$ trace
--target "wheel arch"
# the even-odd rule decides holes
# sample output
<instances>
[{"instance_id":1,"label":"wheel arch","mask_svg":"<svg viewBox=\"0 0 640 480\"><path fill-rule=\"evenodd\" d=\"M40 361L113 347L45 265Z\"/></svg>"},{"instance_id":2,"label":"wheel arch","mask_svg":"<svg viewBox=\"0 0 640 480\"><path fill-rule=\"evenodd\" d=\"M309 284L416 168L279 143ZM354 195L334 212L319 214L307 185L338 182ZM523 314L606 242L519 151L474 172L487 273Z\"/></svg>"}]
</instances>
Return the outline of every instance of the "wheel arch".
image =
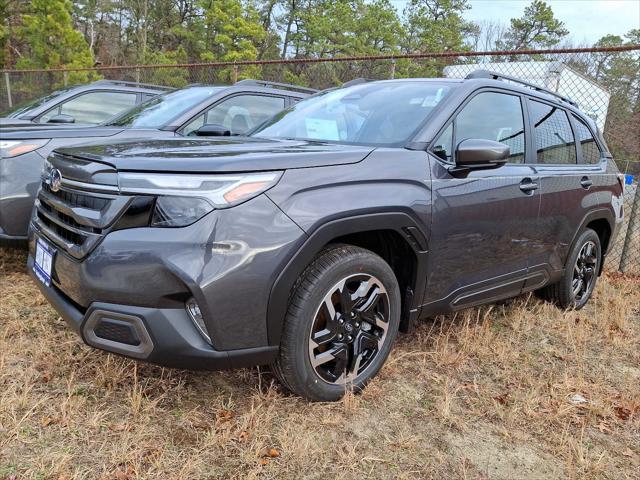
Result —
<instances>
[{"instance_id":1,"label":"wheel arch","mask_svg":"<svg viewBox=\"0 0 640 480\"><path fill-rule=\"evenodd\" d=\"M611 240L615 226L615 214L609 209L603 208L588 212L583 219L572 240L572 249L578 237L587 229L593 229L600 239L603 259L600 263L600 267L598 273L600 275L602 271L604 263L604 258L607 254L611 246Z\"/></svg>"},{"instance_id":2,"label":"wheel arch","mask_svg":"<svg viewBox=\"0 0 640 480\"><path fill-rule=\"evenodd\" d=\"M389 262L399 281L403 303L402 309L401 330L408 331L419 312L419 307L422 303L426 278L427 237L416 219L407 213L399 212L380 212L346 217L333 220L322 225L312 231L304 242L281 268L279 274L273 284L269 296L267 312L267 331L269 345L279 345L291 290L304 270L324 247L333 243L343 243L359 246L373 251ZM402 255L409 252L413 254L411 269ZM400 256L392 247L401 248ZM394 244L388 245L389 239Z\"/></svg>"}]
</instances>

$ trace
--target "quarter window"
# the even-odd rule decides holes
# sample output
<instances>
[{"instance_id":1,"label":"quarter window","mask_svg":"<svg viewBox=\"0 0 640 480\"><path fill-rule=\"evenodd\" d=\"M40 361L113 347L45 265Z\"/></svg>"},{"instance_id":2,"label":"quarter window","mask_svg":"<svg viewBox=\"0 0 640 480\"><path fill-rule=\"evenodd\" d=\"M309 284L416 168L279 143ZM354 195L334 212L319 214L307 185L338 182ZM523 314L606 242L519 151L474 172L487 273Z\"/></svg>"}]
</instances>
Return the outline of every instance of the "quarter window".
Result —
<instances>
[{"instance_id":1,"label":"quarter window","mask_svg":"<svg viewBox=\"0 0 640 480\"><path fill-rule=\"evenodd\" d=\"M530 101L531 114L534 125L534 135L537 154L537 162L543 164L576 164L576 149L574 136L566 113L562 110L556 107L535 101Z\"/></svg>"},{"instance_id":2,"label":"quarter window","mask_svg":"<svg viewBox=\"0 0 640 480\"><path fill-rule=\"evenodd\" d=\"M230 130L233 135L242 135L285 108L285 98L255 95L238 95L222 101L187 124L183 131L183 135L192 135L202 126L208 124L215 124L223 126Z\"/></svg>"},{"instance_id":3,"label":"quarter window","mask_svg":"<svg viewBox=\"0 0 640 480\"><path fill-rule=\"evenodd\" d=\"M59 114L71 115L75 120L75 123L90 124L99 124L135 106L137 99L137 93L101 91L83 94L57 106L43 115L39 120L40 123L46 123L53 117Z\"/></svg>"},{"instance_id":4,"label":"quarter window","mask_svg":"<svg viewBox=\"0 0 640 480\"><path fill-rule=\"evenodd\" d=\"M456 118L455 133L455 146L467 139L483 139L497 141L510 146L510 163L523 163L525 158L524 124L522 107L520 97L512 95L493 92L484 92L473 97Z\"/></svg>"},{"instance_id":5,"label":"quarter window","mask_svg":"<svg viewBox=\"0 0 640 480\"><path fill-rule=\"evenodd\" d=\"M574 115L577 137L581 144L583 161L587 164L596 164L600 162L601 156L600 150L591 132L585 123L579 118Z\"/></svg>"},{"instance_id":6,"label":"quarter window","mask_svg":"<svg viewBox=\"0 0 640 480\"><path fill-rule=\"evenodd\" d=\"M434 143L432 150L434 154L443 160L447 162L452 162L453 148L453 128L451 123L442 133Z\"/></svg>"}]
</instances>

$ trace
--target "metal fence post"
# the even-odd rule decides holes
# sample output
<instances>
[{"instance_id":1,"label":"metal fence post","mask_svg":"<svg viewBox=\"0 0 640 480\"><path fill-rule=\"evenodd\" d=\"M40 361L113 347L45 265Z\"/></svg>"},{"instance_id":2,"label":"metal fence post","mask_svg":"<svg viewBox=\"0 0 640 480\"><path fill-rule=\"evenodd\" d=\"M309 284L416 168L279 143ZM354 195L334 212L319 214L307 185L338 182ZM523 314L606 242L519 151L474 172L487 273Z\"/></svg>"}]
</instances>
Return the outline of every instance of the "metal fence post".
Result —
<instances>
[{"instance_id":1,"label":"metal fence post","mask_svg":"<svg viewBox=\"0 0 640 480\"><path fill-rule=\"evenodd\" d=\"M395 77L396 64L396 60L394 59L391 60L390 79L394 79Z\"/></svg>"},{"instance_id":2,"label":"metal fence post","mask_svg":"<svg viewBox=\"0 0 640 480\"><path fill-rule=\"evenodd\" d=\"M635 235L640 235L640 183L636 187L633 204L631 210L627 230L621 257L620 267L620 271L624 273L633 266L633 257L638 257L638 262L640 262L640 251L632 252L632 245Z\"/></svg>"},{"instance_id":3,"label":"metal fence post","mask_svg":"<svg viewBox=\"0 0 640 480\"><path fill-rule=\"evenodd\" d=\"M63 74L63 83L66 88L68 85L68 71L64 71Z\"/></svg>"},{"instance_id":4,"label":"metal fence post","mask_svg":"<svg viewBox=\"0 0 640 480\"><path fill-rule=\"evenodd\" d=\"M9 109L13 107L13 103L12 98L10 81L9 74L8 72L4 72L5 81L7 96Z\"/></svg>"},{"instance_id":5,"label":"metal fence post","mask_svg":"<svg viewBox=\"0 0 640 480\"><path fill-rule=\"evenodd\" d=\"M238 80L238 67L237 65L233 65L232 76L232 82L230 83L235 84Z\"/></svg>"},{"instance_id":6,"label":"metal fence post","mask_svg":"<svg viewBox=\"0 0 640 480\"><path fill-rule=\"evenodd\" d=\"M140 82L140 68L136 68L135 71L135 82L139 84Z\"/></svg>"}]
</instances>

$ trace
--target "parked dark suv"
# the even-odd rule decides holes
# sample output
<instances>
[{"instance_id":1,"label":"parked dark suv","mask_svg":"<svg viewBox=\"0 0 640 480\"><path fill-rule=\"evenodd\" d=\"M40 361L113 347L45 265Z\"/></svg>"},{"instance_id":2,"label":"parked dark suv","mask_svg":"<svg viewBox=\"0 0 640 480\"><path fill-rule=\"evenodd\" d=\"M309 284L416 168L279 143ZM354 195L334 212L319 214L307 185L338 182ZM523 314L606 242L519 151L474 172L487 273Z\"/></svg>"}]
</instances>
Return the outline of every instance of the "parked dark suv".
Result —
<instances>
[{"instance_id":1,"label":"parked dark suv","mask_svg":"<svg viewBox=\"0 0 640 480\"><path fill-rule=\"evenodd\" d=\"M243 80L231 86L194 85L157 96L146 102L99 126L71 127L57 127L39 126L27 129L5 129L0 132L0 242L24 243L35 198L40 182L40 174L44 160L54 149L82 144L100 138L108 138L108 142L116 142L126 138L158 138L180 136L210 136L243 134L286 107L316 91L297 86L254 80Z\"/></svg>"},{"instance_id":2,"label":"parked dark suv","mask_svg":"<svg viewBox=\"0 0 640 480\"><path fill-rule=\"evenodd\" d=\"M479 71L466 80L395 80L356 84L315 95L287 109L246 137L211 140L178 139L108 144L58 150L49 158L32 223L28 264L45 296L89 346L171 367L215 369L270 364L287 389L313 400L337 400L348 389L359 390L381 369L399 330L409 331L418 319L540 290L563 308L582 308L591 295L608 250L622 220L622 184L617 170L594 124L568 100Z\"/></svg>"}]
</instances>

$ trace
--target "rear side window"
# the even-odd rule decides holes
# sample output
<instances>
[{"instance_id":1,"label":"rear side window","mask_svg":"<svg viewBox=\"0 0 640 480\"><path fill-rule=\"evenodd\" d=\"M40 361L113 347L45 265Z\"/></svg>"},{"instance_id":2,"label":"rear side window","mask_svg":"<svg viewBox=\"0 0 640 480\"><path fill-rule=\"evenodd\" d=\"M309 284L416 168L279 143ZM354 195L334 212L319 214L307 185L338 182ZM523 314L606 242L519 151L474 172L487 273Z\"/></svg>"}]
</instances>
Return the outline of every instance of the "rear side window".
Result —
<instances>
[{"instance_id":1,"label":"rear side window","mask_svg":"<svg viewBox=\"0 0 640 480\"><path fill-rule=\"evenodd\" d=\"M522 107L520 97L507 94L492 92L485 92L474 96L458 115L455 121L455 145L466 139L483 139L501 142L509 146L511 154L509 163L523 163L525 156L524 125Z\"/></svg>"},{"instance_id":2,"label":"rear side window","mask_svg":"<svg viewBox=\"0 0 640 480\"><path fill-rule=\"evenodd\" d=\"M106 91L88 93L75 97L47 112L39 119L40 123L46 123L54 116L60 114L70 115L75 119L75 123L94 124L99 124L131 108L136 105L137 98L137 94L133 93Z\"/></svg>"},{"instance_id":3,"label":"rear side window","mask_svg":"<svg viewBox=\"0 0 640 480\"><path fill-rule=\"evenodd\" d=\"M581 119L574 115L577 137L581 144L583 161L587 164L596 164L600 162L601 154L600 150L591 132L585 123Z\"/></svg>"},{"instance_id":4,"label":"rear side window","mask_svg":"<svg viewBox=\"0 0 640 480\"><path fill-rule=\"evenodd\" d=\"M575 164L577 156L574 136L566 113L562 110L554 106L535 101L530 101L530 112L534 125L534 137L537 153L537 162L543 164Z\"/></svg>"}]
</instances>

